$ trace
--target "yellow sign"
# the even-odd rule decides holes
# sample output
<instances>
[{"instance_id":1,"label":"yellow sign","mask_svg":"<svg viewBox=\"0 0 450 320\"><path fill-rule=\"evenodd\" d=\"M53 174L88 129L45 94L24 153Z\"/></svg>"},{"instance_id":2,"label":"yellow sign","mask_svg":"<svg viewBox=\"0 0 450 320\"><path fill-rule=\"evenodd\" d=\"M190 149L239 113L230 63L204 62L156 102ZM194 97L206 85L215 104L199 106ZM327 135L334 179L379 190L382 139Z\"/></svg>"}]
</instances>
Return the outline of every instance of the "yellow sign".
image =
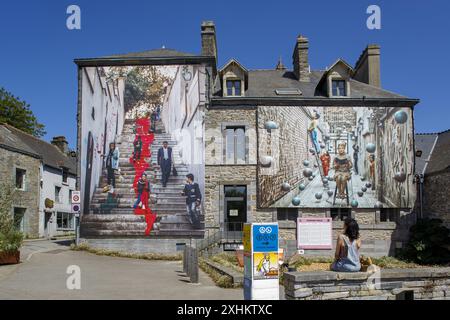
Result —
<instances>
[{"instance_id":1,"label":"yellow sign","mask_svg":"<svg viewBox=\"0 0 450 320\"><path fill-rule=\"evenodd\" d=\"M254 253L253 258L254 268L253 273L254 271L254 280L270 279L274 279L278 278L279 271L278 258L278 252L269 252L265 253Z\"/></svg>"},{"instance_id":2,"label":"yellow sign","mask_svg":"<svg viewBox=\"0 0 450 320\"><path fill-rule=\"evenodd\" d=\"M243 229L243 238L244 252L251 252L251 225L249 224L244 224Z\"/></svg>"}]
</instances>

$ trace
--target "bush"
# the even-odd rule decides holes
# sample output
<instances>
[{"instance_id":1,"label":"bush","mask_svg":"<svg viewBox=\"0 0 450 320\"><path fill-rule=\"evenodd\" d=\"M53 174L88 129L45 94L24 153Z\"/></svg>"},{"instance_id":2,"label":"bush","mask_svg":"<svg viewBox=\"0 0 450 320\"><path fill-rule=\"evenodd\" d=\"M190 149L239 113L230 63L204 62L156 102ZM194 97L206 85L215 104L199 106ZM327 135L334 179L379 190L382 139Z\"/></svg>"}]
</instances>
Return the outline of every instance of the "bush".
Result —
<instances>
[{"instance_id":1,"label":"bush","mask_svg":"<svg viewBox=\"0 0 450 320\"><path fill-rule=\"evenodd\" d=\"M0 185L0 252L4 252L13 253L19 250L23 242L23 234L20 232L15 230L14 225L14 220L11 211L14 192L13 188L9 185L4 183L5 184Z\"/></svg>"},{"instance_id":2,"label":"bush","mask_svg":"<svg viewBox=\"0 0 450 320\"><path fill-rule=\"evenodd\" d=\"M407 245L400 255L402 258L410 260L420 264L446 264L450 262L450 252L449 248L450 242L450 230L445 227L440 219L422 219L410 228L410 239Z\"/></svg>"}]
</instances>

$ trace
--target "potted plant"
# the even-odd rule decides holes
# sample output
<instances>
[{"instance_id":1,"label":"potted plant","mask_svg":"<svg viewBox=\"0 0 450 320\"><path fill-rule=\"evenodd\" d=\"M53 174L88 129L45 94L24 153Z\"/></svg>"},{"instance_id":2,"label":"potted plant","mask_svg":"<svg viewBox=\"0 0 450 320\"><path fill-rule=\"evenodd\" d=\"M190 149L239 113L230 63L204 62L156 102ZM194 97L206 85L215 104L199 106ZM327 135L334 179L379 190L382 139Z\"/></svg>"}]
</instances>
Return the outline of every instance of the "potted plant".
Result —
<instances>
[{"instance_id":1,"label":"potted plant","mask_svg":"<svg viewBox=\"0 0 450 320\"><path fill-rule=\"evenodd\" d=\"M11 213L14 193L13 188L9 185L4 183L4 184L0 186L0 265L5 264L16 264L20 262L20 248L23 242L23 234L15 229L13 216Z\"/></svg>"}]
</instances>

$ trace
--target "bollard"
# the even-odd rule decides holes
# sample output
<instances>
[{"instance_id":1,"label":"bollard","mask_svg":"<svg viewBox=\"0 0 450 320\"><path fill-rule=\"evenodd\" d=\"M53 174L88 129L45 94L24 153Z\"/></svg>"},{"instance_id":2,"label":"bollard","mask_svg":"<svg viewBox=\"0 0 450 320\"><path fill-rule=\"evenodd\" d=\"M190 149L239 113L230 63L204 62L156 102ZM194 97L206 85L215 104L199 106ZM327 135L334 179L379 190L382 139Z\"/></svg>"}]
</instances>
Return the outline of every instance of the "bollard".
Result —
<instances>
[{"instance_id":1,"label":"bollard","mask_svg":"<svg viewBox=\"0 0 450 320\"><path fill-rule=\"evenodd\" d=\"M190 276L191 283L198 283L199 279L198 259L198 251L196 248L192 248L192 266Z\"/></svg>"},{"instance_id":2,"label":"bollard","mask_svg":"<svg viewBox=\"0 0 450 320\"><path fill-rule=\"evenodd\" d=\"M187 274L186 273L187 271L187 265L186 261L187 255L187 247L185 244L183 251L183 273Z\"/></svg>"}]
</instances>

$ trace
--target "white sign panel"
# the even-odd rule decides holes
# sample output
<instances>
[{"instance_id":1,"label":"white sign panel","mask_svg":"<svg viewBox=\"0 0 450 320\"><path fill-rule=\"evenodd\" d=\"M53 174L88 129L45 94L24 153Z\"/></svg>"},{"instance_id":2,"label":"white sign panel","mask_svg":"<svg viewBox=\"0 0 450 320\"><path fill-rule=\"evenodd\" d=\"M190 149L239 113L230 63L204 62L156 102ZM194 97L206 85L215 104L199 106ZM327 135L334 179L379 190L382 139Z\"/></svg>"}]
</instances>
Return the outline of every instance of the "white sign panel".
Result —
<instances>
[{"instance_id":1,"label":"white sign panel","mask_svg":"<svg viewBox=\"0 0 450 320\"><path fill-rule=\"evenodd\" d=\"M325 250L332 249L332 218L298 218L297 223L297 229L298 249L323 249Z\"/></svg>"},{"instance_id":2,"label":"white sign panel","mask_svg":"<svg viewBox=\"0 0 450 320\"><path fill-rule=\"evenodd\" d=\"M74 204L80 204L81 199L81 195L80 191L72 191L71 203Z\"/></svg>"}]
</instances>

